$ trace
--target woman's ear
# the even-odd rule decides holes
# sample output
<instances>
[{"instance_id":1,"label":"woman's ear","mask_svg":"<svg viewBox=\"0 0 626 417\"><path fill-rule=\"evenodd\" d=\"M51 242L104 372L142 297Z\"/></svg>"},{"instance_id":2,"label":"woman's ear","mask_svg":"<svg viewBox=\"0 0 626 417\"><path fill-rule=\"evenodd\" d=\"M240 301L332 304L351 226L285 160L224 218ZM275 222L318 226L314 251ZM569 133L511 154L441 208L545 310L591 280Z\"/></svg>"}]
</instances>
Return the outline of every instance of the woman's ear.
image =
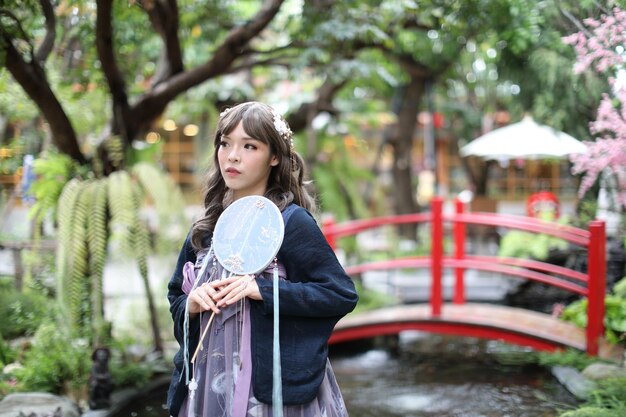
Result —
<instances>
[{"instance_id":1,"label":"woman's ear","mask_svg":"<svg viewBox=\"0 0 626 417\"><path fill-rule=\"evenodd\" d=\"M270 166L277 166L279 163L279 157L277 155L273 155L271 158L270 162Z\"/></svg>"}]
</instances>

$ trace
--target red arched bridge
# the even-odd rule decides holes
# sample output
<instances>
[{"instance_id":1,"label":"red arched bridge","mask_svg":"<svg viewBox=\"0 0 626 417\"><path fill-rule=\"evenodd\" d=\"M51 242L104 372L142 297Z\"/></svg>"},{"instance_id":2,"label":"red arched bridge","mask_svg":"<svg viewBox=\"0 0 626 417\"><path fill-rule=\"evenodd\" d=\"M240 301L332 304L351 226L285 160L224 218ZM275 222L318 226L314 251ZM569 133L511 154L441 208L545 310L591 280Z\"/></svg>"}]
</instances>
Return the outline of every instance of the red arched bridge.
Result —
<instances>
[{"instance_id":1,"label":"red arched bridge","mask_svg":"<svg viewBox=\"0 0 626 417\"><path fill-rule=\"evenodd\" d=\"M569 347L585 351L589 354L609 358L621 354L604 340L605 250L605 226L602 220L593 220L586 230L528 217L488 213L465 213L463 203L456 200L454 214L443 213L443 200L438 197L433 199L430 212L358 220L337 224L331 220L323 223L323 231L331 246L336 249L336 239L381 226L411 223L431 223L431 256L419 256L365 263L346 267L348 274L355 275L370 271L410 268L429 268L431 272L430 299L429 304L410 304L383 308L363 313L352 314L342 319L335 328L329 343L336 343L398 333L404 330L415 330L499 340L546 351L552 351ZM524 309L491 304L467 303L465 299L464 272L468 269L487 271L530 280L557 287L588 299L587 327L582 329L548 314ZM467 224L503 227L551 235L586 248L588 255L588 272L584 273L539 261L492 256L467 255L465 248L466 228ZM442 268L454 269L454 284L451 302L444 302L442 290ZM445 222L451 224L454 252L446 255L443 248L444 227Z\"/></svg>"}]
</instances>

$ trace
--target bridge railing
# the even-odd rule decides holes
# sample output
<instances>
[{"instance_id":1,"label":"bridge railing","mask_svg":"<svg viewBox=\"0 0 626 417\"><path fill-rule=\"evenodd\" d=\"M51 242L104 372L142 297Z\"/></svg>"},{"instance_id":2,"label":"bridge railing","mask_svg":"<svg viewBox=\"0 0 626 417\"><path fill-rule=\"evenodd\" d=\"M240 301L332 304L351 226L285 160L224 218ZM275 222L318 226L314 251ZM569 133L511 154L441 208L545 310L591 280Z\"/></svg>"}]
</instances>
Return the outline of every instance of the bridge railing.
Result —
<instances>
[{"instance_id":1,"label":"bridge railing","mask_svg":"<svg viewBox=\"0 0 626 417\"><path fill-rule=\"evenodd\" d=\"M456 200L453 214L443 213L443 200L439 197L432 199L430 212L383 217L335 223L330 219L323 223L323 231L330 245L336 250L336 239L383 226L413 223L431 223L431 256L416 256L368 263L346 267L346 271L352 275L369 271L408 268L431 268L431 285L430 304L432 317L440 316L443 303L442 278L443 267L454 269L454 280L452 300L453 304L465 304L464 272L468 269L490 271L536 281L583 296L588 298L586 337L586 352L591 355L598 355L599 341L604 332L604 307L606 259L605 245L606 239L604 222L600 220L591 221L587 230L522 216L478 212L474 213L466 212L464 203ZM501 227L551 235L585 248L588 252L588 272L584 273L539 261L524 259L466 254L466 228L467 224ZM443 241L444 235L444 222L451 222L454 247L451 254L444 253Z\"/></svg>"}]
</instances>

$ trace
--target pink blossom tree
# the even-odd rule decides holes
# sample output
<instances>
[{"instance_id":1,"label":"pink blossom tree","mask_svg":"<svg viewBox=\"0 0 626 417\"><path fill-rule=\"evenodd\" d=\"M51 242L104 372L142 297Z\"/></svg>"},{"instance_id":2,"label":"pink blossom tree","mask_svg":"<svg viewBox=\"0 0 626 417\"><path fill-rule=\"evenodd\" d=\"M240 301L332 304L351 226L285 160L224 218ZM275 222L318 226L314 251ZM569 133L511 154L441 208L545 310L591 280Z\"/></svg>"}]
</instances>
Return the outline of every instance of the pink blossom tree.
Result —
<instances>
[{"instance_id":1,"label":"pink blossom tree","mask_svg":"<svg viewBox=\"0 0 626 417\"><path fill-rule=\"evenodd\" d=\"M602 16L598 19L589 18L584 20L585 29L563 38L564 43L574 46L577 56L577 61L574 67L576 74L590 69L606 76L611 90L604 94L598 108L596 120L590 124L590 133L596 137L596 141L585 141L589 153L570 156L574 173L584 173L578 195L582 197L603 172L610 177L616 188L617 204L626 208L626 12L617 7L612 10L612 14Z\"/></svg>"}]
</instances>

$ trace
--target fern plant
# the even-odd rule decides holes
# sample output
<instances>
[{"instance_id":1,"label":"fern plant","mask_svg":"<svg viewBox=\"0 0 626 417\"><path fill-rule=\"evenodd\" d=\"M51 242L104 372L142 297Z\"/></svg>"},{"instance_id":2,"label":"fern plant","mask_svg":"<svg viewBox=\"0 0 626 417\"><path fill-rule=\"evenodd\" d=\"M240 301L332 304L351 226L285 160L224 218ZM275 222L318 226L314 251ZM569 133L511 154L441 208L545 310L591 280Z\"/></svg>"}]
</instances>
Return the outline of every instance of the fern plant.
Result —
<instances>
[{"instance_id":1,"label":"fern plant","mask_svg":"<svg viewBox=\"0 0 626 417\"><path fill-rule=\"evenodd\" d=\"M119 248L122 254L136 259L147 298L155 351L162 351L162 344L157 321L156 307L149 284L147 258L152 248L148 226L140 212L146 200L152 200L159 216L158 228L165 231L157 240L179 242L184 235L181 218L184 206L180 190L165 172L147 162L140 162L128 170L118 170L105 177L96 177L94 173L69 179L75 173L65 165L67 176L56 176L57 180L69 178L58 190L48 184L39 186L48 192L40 194L41 201L32 209L40 223L43 219L43 212L52 209L56 210L57 230L57 296L74 336L90 338L94 346L105 342L109 336L108 325L104 318L103 285L103 272L110 245ZM41 181L49 181L49 176L42 176Z\"/></svg>"}]
</instances>

